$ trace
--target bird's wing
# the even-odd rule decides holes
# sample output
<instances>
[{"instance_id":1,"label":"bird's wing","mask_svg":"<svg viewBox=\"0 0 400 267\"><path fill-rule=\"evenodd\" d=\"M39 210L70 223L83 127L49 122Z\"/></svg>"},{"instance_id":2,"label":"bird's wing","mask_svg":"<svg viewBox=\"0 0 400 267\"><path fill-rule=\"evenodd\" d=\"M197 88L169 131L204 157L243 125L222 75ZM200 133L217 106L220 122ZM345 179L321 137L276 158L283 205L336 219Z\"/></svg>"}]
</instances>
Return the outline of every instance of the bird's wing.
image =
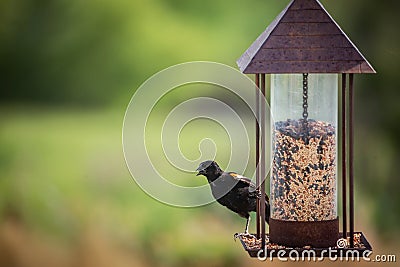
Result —
<instances>
[{"instance_id":1,"label":"bird's wing","mask_svg":"<svg viewBox=\"0 0 400 267\"><path fill-rule=\"evenodd\" d=\"M239 174L238 174L234 172L229 172L228 174L232 177L237 181L239 186L248 187L248 186L253 187L255 188L255 184L248 178Z\"/></svg>"},{"instance_id":2,"label":"bird's wing","mask_svg":"<svg viewBox=\"0 0 400 267\"><path fill-rule=\"evenodd\" d=\"M239 174L238 174L234 172L229 172L228 174L234 178L234 179L238 181L238 186L241 187L251 187L255 189L256 189L256 185L248 178ZM266 202L269 203L269 198L267 194L265 194L266 198ZM259 194L258 197L261 197L261 194Z\"/></svg>"}]
</instances>

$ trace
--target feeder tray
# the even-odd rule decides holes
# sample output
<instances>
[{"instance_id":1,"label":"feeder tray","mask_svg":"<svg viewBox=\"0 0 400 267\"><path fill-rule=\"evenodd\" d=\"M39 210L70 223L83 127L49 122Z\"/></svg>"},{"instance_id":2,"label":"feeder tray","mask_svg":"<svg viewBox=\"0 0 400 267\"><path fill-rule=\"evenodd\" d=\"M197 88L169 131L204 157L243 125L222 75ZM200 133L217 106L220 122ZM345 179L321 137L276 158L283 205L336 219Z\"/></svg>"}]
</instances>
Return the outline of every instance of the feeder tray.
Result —
<instances>
[{"instance_id":1,"label":"feeder tray","mask_svg":"<svg viewBox=\"0 0 400 267\"><path fill-rule=\"evenodd\" d=\"M278 251L284 251L284 257L288 257L289 253L294 250L298 252L298 255L302 255L302 251L314 251L316 257L321 257L322 251L328 251L330 248L320 248L308 246L292 248L276 244L269 242L269 234L266 234L266 241L267 255L264 256L268 258L273 257L277 257ZM360 256L362 255L364 251L373 251L371 246L362 232L354 232L354 249L347 246L342 248L336 247L331 247L331 253L324 253L322 257L337 256L346 255L346 251L358 251ZM246 250L250 257L258 257L259 252L261 247L262 240L254 238L247 236L238 236L239 239L244 249ZM340 232L338 239L342 238L343 234ZM347 239L347 245L350 241L349 237Z\"/></svg>"}]
</instances>

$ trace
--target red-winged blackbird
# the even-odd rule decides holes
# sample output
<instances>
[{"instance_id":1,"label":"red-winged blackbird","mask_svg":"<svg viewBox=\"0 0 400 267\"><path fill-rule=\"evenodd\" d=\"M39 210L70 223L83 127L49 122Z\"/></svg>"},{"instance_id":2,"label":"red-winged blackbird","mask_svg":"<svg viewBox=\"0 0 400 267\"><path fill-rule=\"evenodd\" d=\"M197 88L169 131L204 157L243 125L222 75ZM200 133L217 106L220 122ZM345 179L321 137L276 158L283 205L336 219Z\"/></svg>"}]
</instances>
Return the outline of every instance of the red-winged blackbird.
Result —
<instances>
[{"instance_id":1,"label":"red-winged blackbird","mask_svg":"<svg viewBox=\"0 0 400 267\"><path fill-rule=\"evenodd\" d=\"M201 163L197 169L198 173L197 175L204 175L207 179L210 185L212 193L217 202L247 219L245 231L245 234L248 234L248 229L250 218L249 212L256 212L256 200L261 197L260 193L256 190L256 185L250 181L252 180L233 172L223 172L216 162L208 160ZM270 215L269 197L266 194L265 209L265 220L268 224Z\"/></svg>"}]
</instances>

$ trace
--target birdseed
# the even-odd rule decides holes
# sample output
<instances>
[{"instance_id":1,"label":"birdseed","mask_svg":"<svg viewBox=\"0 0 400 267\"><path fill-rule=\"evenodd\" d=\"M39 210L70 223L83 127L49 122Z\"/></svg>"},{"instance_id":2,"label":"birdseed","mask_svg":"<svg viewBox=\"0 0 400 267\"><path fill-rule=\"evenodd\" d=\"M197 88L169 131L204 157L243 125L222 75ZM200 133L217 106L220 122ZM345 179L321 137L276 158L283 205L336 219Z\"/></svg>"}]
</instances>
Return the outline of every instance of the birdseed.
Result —
<instances>
[{"instance_id":1,"label":"birdseed","mask_svg":"<svg viewBox=\"0 0 400 267\"><path fill-rule=\"evenodd\" d=\"M240 237L244 242L247 250L256 250L261 249L261 240L251 236L242 236ZM272 250L272 249L276 250L283 249L294 249L292 248L270 242L268 233L267 235L266 233L266 246L268 250ZM355 233L353 238L354 242L354 248L359 249L365 249L366 245L362 242L360 233ZM306 250L313 249L313 247L311 246L304 246L303 249L308 249ZM348 244L350 239L348 236L347 240ZM332 248L334 249L339 248L336 246ZM349 248L347 245L345 248Z\"/></svg>"},{"instance_id":2,"label":"birdseed","mask_svg":"<svg viewBox=\"0 0 400 267\"><path fill-rule=\"evenodd\" d=\"M336 219L336 140L335 127L328 123L320 121L310 120L306 121L302 120L294 120L280 121L275 123L273 138L273 158L271 188L271 197L272 203L271 210L273 219L289 221L312 221L331 220Z\"/></svg>"}]
</instances>

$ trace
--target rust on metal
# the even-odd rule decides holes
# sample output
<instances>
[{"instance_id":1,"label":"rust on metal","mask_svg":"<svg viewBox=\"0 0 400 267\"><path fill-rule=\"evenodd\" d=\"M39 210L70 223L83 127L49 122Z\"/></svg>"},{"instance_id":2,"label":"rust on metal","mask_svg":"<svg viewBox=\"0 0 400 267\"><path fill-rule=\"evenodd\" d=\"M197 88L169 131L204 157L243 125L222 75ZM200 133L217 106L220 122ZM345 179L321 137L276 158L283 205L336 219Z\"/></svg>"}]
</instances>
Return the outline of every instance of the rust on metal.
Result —
<instances>
[{"instance_id":1,"label":"rust on metal","mask_svg":"<svg viewBox=\"0 0 400 267\"><path fill-rule=\"evenodd\" d=\"M259 80L260 82L259 74L255 74L255 79L256 89L255 87L256 97L256 156L255 161L256 165L256 188L259 188L260 184L259 159L260 155L260 131L259 127L260 127L259 121L260 115L260 96L258 90L259 92ZM256 203L256 235L258 239L261 237L260 230L260 200L261 199L257 198Z\"/></svg>"},{"instance_id":2,"label":"rust on metal","mask_svg":"<svg viewBox=\"0 0 400 267\"><path fill-rule=\"evenodd\" d=\"M347 96L346 87L346 74L342 74L342 216L343 238L347 238L347 147L346 143L347 139L346 140L347 131L346 122L347 124L346 115L346 94Z\"/></svg>"},{"instance_id":3,"label":"rust on metal","mask_svg":"<svg viewBox=\"0 0 400 267\"><path fill-rule=\"evenodd\" d=\"M302 247L306 246L317 247L332 247L336 246L339 234L339 219L322 221L309 221L305 222L295 221L288 221L278 220L270 218L269 224L270 226L270 242L290 247Z\"/></svg>"},{"instance_id":4,"label":"rust on metal","mask_svg":"<svg viewBox=\"0 0 400 267\"><path fill-rule=\"evenodd\" d=\"M355 232L354 235L359 235L359 245L354 248L339 248L335 246L329 253L326 253L328 248L322 248L306 246L297 248L287 247L271 243L267 243L267 253L266 258L277 257L288 257L294 250L300 255L304 255L303 252L312 250L315 254L316 257L338 257L349 254L347 252L353 252L358 251L359 255L363 255L364 252L368 251L372 251L372 248L365 236L362 232ZM247 237L239 236L241 243L244 248L248 253L250 257L260 257L259 253L260 247L257 247L258 241L253 246L249 246L245 239ZM338 240L344 233L339 233ZM269 236L266 237L269 238Z\"/></svg>"},{"instance_id":5,"label":"rust on metal","mask_svg":"<svg viewBox=\"0 0 400 267\"><path fill-rule=\"evenodd\" d=\"M346 35L321 4L318 0L292 0L289 4L266 29L245 52L238 60L237 63L241 71L247 74L254 73L376 73L373 68Z\"/></svg>"},{"instance_id":6,"label":"rust on metal","mask_svg":"<svg viewBox=\"0 0 400 267\"><path fill-rule=\"evenodd\" d=\"M262 153L261 156L261 193L261 203L260 207L261 221L261 232L262 244L262 248L265 248L266 243L266 239L265 218L265 206L266 208L265 202L266 200L265 196L265 192L266 166L266 158L265 154L266 148L266 127L265 123L266 115L266 105L265 103L266 91L265 74L261 74L261 90L263 98L261 102L261 137L262 135L261 144Z\"/></svg>"},{"instance_id":7,"label":"rust on metal","mask_svg":"<svg viewBox=\"0 0 400 267\"><path fill-rule=\"evenodd\" d=\"M354 91L353 87L354 81L354 75L350 73L349 78L349 181L349 208L350 218L349 222L350 242L350 247L353 248L354 246L354 242L353 238L354 234L354 161L354 109Z\"/></svg>"}]
</instances>

